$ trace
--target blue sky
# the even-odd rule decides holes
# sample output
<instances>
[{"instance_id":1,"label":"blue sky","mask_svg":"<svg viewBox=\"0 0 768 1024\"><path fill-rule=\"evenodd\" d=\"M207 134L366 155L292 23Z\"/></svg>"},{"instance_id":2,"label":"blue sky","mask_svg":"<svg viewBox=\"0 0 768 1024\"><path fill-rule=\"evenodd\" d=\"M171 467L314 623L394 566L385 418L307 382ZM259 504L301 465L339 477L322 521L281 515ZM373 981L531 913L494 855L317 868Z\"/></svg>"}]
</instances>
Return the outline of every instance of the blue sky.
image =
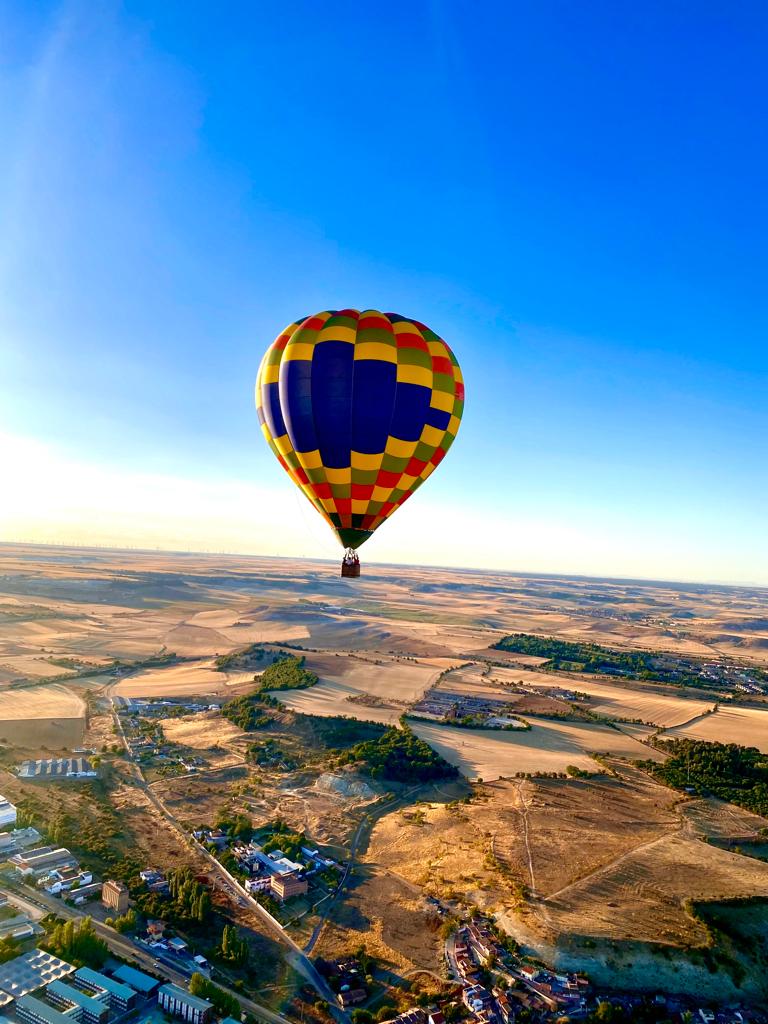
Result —
<instances>
[{"instance_id":1,"label":"blue sky","mask_svg":"<svg viewBox=\"0 0 768 1024\"><path fill-rule=\"evenodd\" d=\"M251 395L261 352L285 323L316 310L350 306L392 309L423 320L444 336L459 356L467 383L467 409L458 441L434 477L363 550L366 558L551 571L768 582L766 449L768 436L767 171L765 50L768 15L763 5L712 3L590 4L330 3L215 4L210 3L0 3L0 424L9 494L0 508L0 537L335 556L334 543L310 506L304 507L259 436Z\"/></svg>"}]
</instances>

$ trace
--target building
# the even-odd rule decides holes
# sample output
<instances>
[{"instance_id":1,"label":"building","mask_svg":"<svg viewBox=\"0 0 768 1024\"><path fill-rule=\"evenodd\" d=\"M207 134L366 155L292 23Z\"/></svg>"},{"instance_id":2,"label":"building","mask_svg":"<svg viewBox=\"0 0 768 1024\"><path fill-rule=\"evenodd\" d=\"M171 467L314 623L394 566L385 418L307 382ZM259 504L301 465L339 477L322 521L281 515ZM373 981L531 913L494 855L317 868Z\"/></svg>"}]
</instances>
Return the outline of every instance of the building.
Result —
<instances>
[{"instance_id":1,"label":"building","mask_svg":"<svg viewBox=\"0 0 768 1024\"><path fill-rule=\"evenodd\" d=\"M33 760L24 761L18 770L18 776L23 779L39 781L62 780L69 780L96 777L98 774L86 757L74 757L72 758L60 758Z\"/></svg>"},{"instance_id":2,"label":"building","mask_svg":"<svg viewBox=\"0 0 768 1024\"><path fill-rule=\"evenodd\" d=\"M0 795L0 826L15 825L17 818L17 808L4 797Z\"/></svg>"},{"instance_id":3,"label":"building","mask_svg":"<svg viewBox=\"0 0 768 1024\"><path fill-rule=\"evenodd\" d=\"M35 926L26 913L21 913L9 918L0 920L0 939L6 939L10 937L17 939L27 938L35 933Z\"/></svg>"},{"instance_id":4,"label":"building","mask_svg":"<svg viewBox=\"0 0 768 1024\"><path fill-rule=\"evenodd\" d=\"M59 1010L30 995L25 995L16 999L14 1008L16 1017L27 1024L72 1024L73 1019L71 1015L66 1015Z\"/></svg>"},{"instance_id":5,"label":"building","mask_svg":"<svg viewBox=\"0 0 768 1024\"><path fill-rule=\"evenodd\" d=\"M104 906L113 909L119 914L123 914L129 909L129 892L125 884L119 881L110 879L105 881L102 886L101 895L101 900Z\"/></svg>"},{"instance_id":6,"label":"building","mask_svg":"<svg viewBox=\"0 0 768 1024\"><path fill-rule=\"evenodd\" d=\"M42 836L36 829L30 827L22 829L15 829L9 832L4 832L0 833L0 859L4 859L29 847L33 847L41 842Z\"/></svg>"},{"instance_id":7,"label":"building","mask_svg":"<svg viewBox=\"0 0 768 1024\"><path fill-rule=\"evenodd\" d=\"M153 994L161 983L157 979L124 963L112 972L114 978L119 981L129 986L145 998Z\"/></svg>"},{"instance_id":8,"label":"building","mask_svg":"<svg viewBox=\"0 0 768 1024\"><path fill-rule=\"evenodd\" d=\"M133 989L126 985L84 966L75 972L72 980L80 989L99 998L108 1000L111 1009L124 1012L135 1007L137 1000L137 994Z\"/></svg>"},{"instance_id":9,"label":"building","mask_svg":"<svg viewBox=\"0 0 768 1024\"><path fill-rule=\"evenodd\" d=\"M61 867L50 872L37 879L37 885L52 895L58 895L63 892L67 892L78 886L92 883L92 873L88 871L82 871L77 867Z\"/></svg>"},{"instance_id":10,"label":"building","mask_svg":"<svg viewBox=\"0 0 768 1024\"><path fill-rule=\"evenodd\" d=\"M368 998L368 993L366 989L358 987L356 988L350 988L339 992L337 999L342 1009L346 1009L350 1007L358 1005L363 1002Z\"/></svg>"},{"instance_id":11,"label":"building","mask_svg":"<svg viewBox=\"0 0 768 1024\"><path fill-rule=\"evenodd\" d=\"M307 879L296 874L285 874L281 875L273 875L270 879L270 891L282 901L289 899L297 895L306 893L308 889L308 884Z\"/></svg>"},{"instance_id":12,"label":"building","mask_svg":"<svg viewBox=\"0 0 768 1024\"><path fill-rule=\"evenodd\" d=\"M39 949L34 949L0 965L0 990L15 998L28 994L75 971L74 966L49 953Z\"/></svg>"},{"instance_id":13,"label":"building","mask_svg":"<svg viewBox=\"0 0 768 1024\"><path fill-rule=\"evenodd\" d=\"M46 990L46 998L57 1008L65 1012L70 1011L70 1015L79 1017L81 1024L105 1024L109 1016L108 1000L104 998L98 999L62 981L54 981L49 984Z\"/></svg>"},{"instance_id":14,"label":"building","mask_svg":"<svg viewBox=\"0 0 768 1024\"><path fill-rule=\"evenodd\" d=\"M9 862L13 865L16 871L23 875L34 875L38 878L48 874L52 871L67 868L77 868L78 864L77 860L68 849L46 846L33 849L23 853L16 854L9 858Z\"/></svg>"},{"instance_id":15,"label":"building","mask_svg":"<svg viewBox=\"0 0 768 1024\"><path fill-rule=\"evenodd\" d=\"M71 889L65 892L63 896L64 900L75 905L80 905L100 894L101 895L102 883L96 882L79 886L75 889Z\"/></svg>"},{"instance_id":16,"label":"building","mask_svg":"<svg viewBox=\"0 0 768 1024\"><path fill-rule=\"evenodd\" d=\"M402 1013L388 1020L383 1024L424 1024L427 1020L427 1015L424 1009L417 1007L409 1009Z\"/></svg>"},{"instance_id":17,"label":"building","mask_svg":"<svg viewBox=\"0 0 768 1024\"><path fill-rule=\"evenodd\" d=\"M213 1017L213 1004L206 1000L195 996L183 989L173 984L168 983L161 986L158 991L158 1005L165 1011L186 1021L190 1024L206 1024Z\"/></svg>"}]
</instances>

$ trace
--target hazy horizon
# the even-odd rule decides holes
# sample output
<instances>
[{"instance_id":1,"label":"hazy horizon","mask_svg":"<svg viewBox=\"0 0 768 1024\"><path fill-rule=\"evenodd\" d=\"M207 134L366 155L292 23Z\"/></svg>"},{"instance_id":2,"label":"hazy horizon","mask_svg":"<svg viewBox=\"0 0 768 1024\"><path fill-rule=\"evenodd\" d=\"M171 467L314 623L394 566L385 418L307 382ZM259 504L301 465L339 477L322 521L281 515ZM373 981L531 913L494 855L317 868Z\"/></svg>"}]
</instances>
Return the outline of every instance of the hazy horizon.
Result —
<instances>
[{"instance_id":1,"label":"hazy horizon","mask_svg":"<svg viewBox=\"0 0 768 1024\"><path fill-rule=\"evenodd\" d=\"M643 586L670 585L689 587L745 588L759 590L768 590L768 585L748 580L700 580L679 578L569 573L480 566L388 561L369 559L364 563L372 568L400 568L486 574L516 577L627 583L636 583ZM161 547L121 546L109 544L31 541L20 538L0 539L0 547L12 547L121 553L141 555L163 555L184 557L233 558L316 562L322 565L335 566L339 559L328 556L272 554L244 551Z\"/></svg>"}]
</instances>

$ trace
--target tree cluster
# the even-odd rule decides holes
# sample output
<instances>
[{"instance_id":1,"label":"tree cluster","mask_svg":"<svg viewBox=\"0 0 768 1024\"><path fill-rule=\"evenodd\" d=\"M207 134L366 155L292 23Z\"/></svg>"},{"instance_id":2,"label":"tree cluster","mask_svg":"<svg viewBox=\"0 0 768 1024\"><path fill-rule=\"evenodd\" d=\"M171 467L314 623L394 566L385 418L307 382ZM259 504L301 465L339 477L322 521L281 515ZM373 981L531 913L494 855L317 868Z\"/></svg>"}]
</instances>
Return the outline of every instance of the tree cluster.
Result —
<instances>
[{"instance_id":1,"label":"tree cluster","mask_svg":"<svg viewBox=\"0 0 768 1024\"><path fill-rule=\"evenodd\" d=\"M218 959L238 967L242 966L247 962L249 951L248 942L239 936L236 928L232 925L224 925L220 942L216 948L215 955Z\"/></svg>"},{"instance_id":2,"label":"tree cluster","mask_svg":"<svg viewBox=\"0 0 768 1024\"><path fill-rule=\"evenodd\" d=\"M268 824L267 828L271 833L270 838L263 843L263 849L267 854L279 849L290 859L296 859L301 851L301 847L307 844L308 840L304 834L293 831L282 819L278 818Z\"/></svg>"},{"instance_id":3,"label":"tree cluster","mask_svg":"<svg viewBox=\"0 0 768 1024\"><path fill-rule=\"evenodd\" d=\"M644 762L643 767L672 787L683 790L691 789L701 794L710 793L760 815L768 815L768 759L757 748L688 739L657 740L656 746L670 755L664 763Z\"/></svg>"},{"instance_id":4,"label":"tree cluster","mask_svg":"<svg viewBox=\"0 0 768 1024\"><path fill-rule=\"evenodd\" d=\"M623 651L613 650L594 643L583 643L561 640L554 637L541 637L523 633L508 635L493 645L494 649L546 658L546 663L541 667L550 670L578 671L587 673L617 675L644 680L653 680L673 685L703 688L718 688L718 682L703 675L701 664L692 659L676 658L672 661L666 661L661 655L648 651Z\"/></svg>"},{"instance_id":5,"label":"tree cluster","mask_svg":"<svg viewBox=\"0 0 768 1024\"><path fill-rule=\"evenodd\" d=\"M55 955L77 966L101 967L108 957L108 945L96 935L91 918L85 917L77 920L71 920L58 924L47 938L45 948Z\"/></svg>"},{"instance_id":6,"label":"tree cluster","mask_svg":"<svg viewBox=\"0 0 768 1024\"><path fill-rule=\"evenodd\" d=\"M115 918L107 917L105 923L110 926L115 928L115 930L122 934L135 931L138 924L138 917L134 909L129 909L126 913Z\"/></svg>"},{"instance_id":7,"label":"tree cluster","mask_svg":"<svg viewBox=\"0 0 768 1024\"><path fill-rule=\"evenodd\" d=\"M408 783L454 778L459 774L457 768L446 761L424 741L417 737L407 725L400 728L390 727L378 738L358 743L340 756L340 764L358 764L373 777Z\"/></svg>"},{"instance_id":8,"label":"tree cluster","mask_svg":"<svg viewBox=\"0 0 768 1024\"><path fill-rule=\"evenodd\" d=\"M190 993L211 1002L220 1016L229 1016L239 1020L241 1012L240 1004L235 997L198 973L193 973L190 980L189 987Z\"/></svg>"},{"instance_id":9,"label":"tree cluster","mask_svg":"<svg viewBox=\"0 0 768 1024\"><path fill-rule=\"evenodd\" d=\"M202 924L208 920L211 910L211 902L208 890L199 882L195 878L189 868L181 868L169 873L168 879L171 902L171 917L178 922L188 922Z\"/></svg>"},{"instance_id":10,"label":"tree cluster","mask_svg":"<svg viewBox=\"0 0 768 1024\"><path fill-rule=\"evenodd\" d=\"M304 667L305 659L287 655L277 660L267 667L258 679L259 686L249 694L234 698L224 704L221 709L221 714L245 731L252 731L269 723L271 719L263 706L274 703L274 698L269 698L269 690L287 690L307 688L317 684L319 676Z\"/></svg>"}]
</instances>

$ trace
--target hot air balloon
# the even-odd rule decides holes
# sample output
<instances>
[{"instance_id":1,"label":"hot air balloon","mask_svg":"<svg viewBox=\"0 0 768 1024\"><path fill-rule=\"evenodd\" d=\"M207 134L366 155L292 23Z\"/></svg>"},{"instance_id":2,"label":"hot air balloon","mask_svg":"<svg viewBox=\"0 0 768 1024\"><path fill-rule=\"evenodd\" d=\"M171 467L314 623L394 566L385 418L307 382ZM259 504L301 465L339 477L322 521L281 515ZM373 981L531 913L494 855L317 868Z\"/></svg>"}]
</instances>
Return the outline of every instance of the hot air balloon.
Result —
<instances>
[{"instance_id":1,"label":"hot air balloon","mask_svg":"<svg viewBox=\"0 0 768 1024\"><path fill-rule=\"evenodd\" d=\"M345 550L341 575L359 577L360 565L356 549L412 495L442 460L456 436L464 405L464 386L459 364L447 344L424 324L397 314L346 309L321 312L290 324L267 349L259 369L256 384L256 405L263 435L282 466L332 528Z\"/></svg>"}]
</instances>

